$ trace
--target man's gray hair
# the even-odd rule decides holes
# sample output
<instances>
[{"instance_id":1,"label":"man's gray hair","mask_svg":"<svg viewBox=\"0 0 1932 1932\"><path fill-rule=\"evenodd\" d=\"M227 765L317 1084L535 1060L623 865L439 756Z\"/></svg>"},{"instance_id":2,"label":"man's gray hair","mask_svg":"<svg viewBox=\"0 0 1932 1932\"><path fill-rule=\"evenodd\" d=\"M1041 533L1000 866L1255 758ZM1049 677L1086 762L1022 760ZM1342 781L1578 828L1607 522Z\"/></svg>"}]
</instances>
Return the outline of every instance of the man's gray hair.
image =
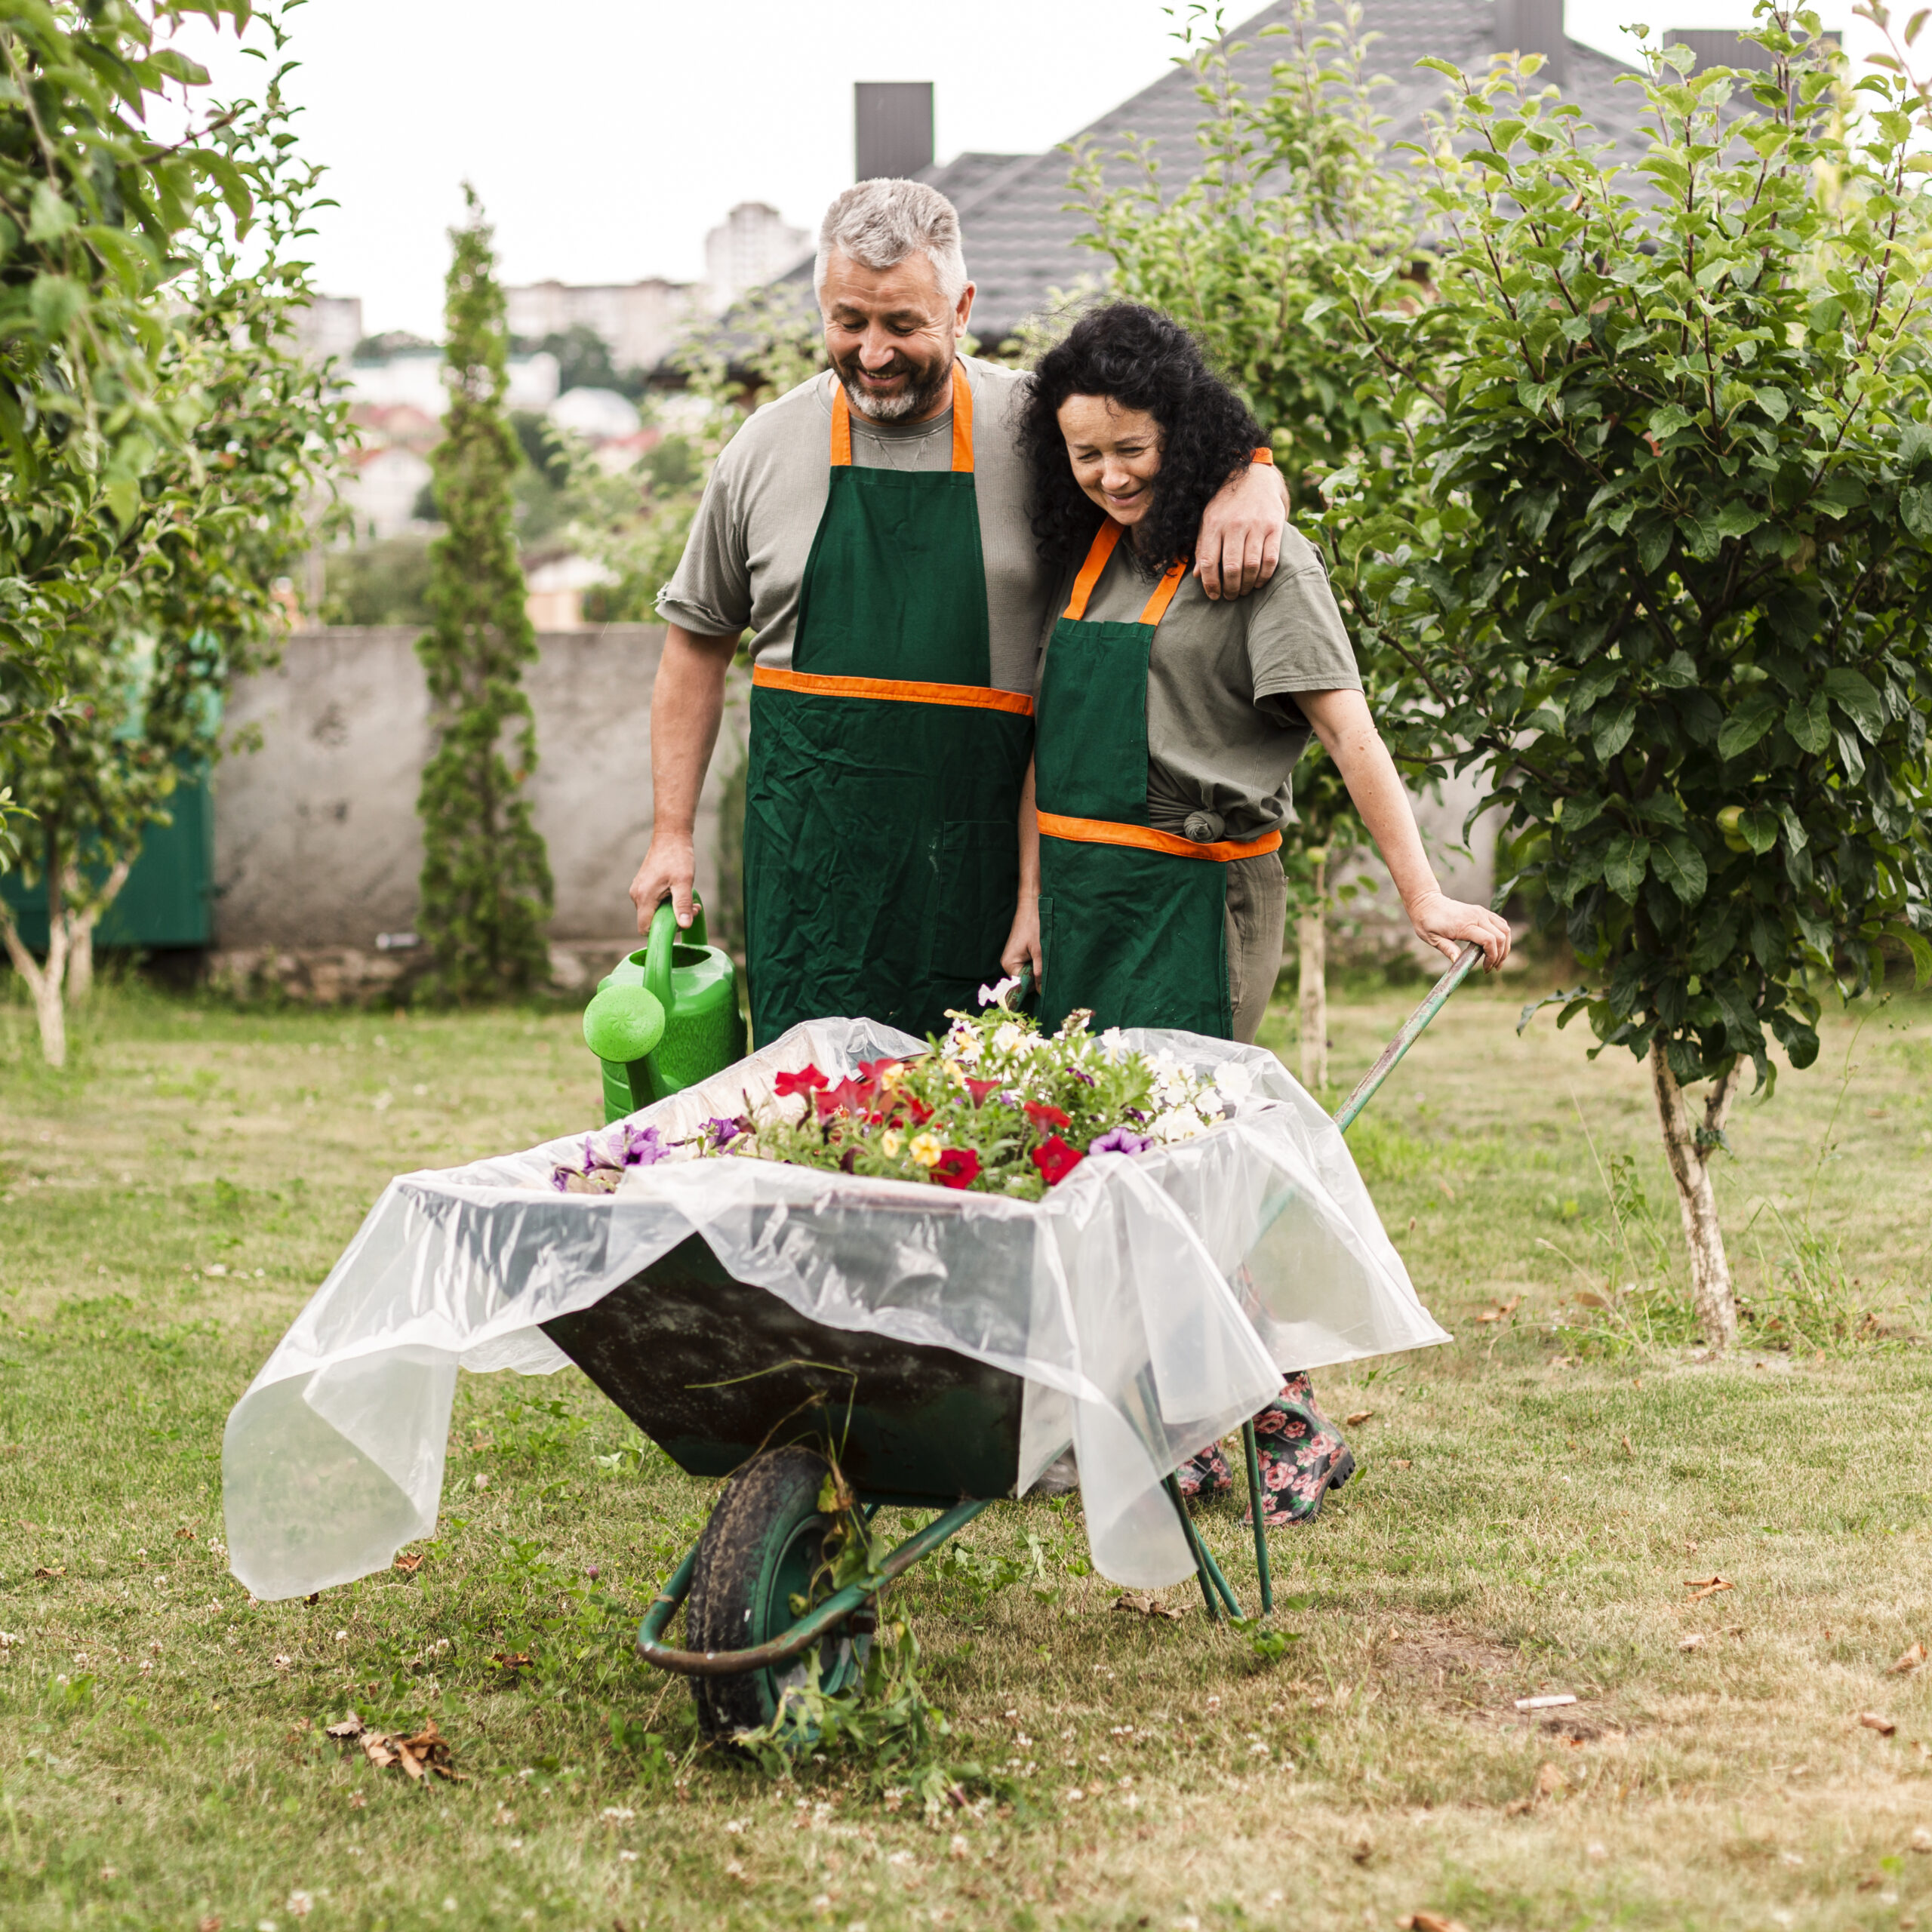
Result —
<instances>
[{"instance_id":1,"label":"man's gray hair","mask_svg":"<svg viewBox=\"0 0 1932 1932\"><path fill-rule=\"evenodd\" d=\"M891 269L915 252L923 252L931 262L941 294L949 303L956 302L968 281L957 212L946 197L926 184L903 178L876 178L858 183L841 194L829 208L821 225L814 275L814 292L821 296L831 257L835 250L875 272Z\"/></svg>"}]
</instances>

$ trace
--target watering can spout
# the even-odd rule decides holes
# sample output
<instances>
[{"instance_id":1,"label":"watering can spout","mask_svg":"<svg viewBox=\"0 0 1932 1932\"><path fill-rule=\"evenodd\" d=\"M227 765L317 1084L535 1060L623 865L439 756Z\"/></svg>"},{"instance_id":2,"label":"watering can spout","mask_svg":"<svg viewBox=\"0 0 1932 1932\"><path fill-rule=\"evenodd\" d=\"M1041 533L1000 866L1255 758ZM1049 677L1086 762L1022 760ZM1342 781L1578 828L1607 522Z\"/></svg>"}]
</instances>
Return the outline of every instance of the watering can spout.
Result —
<instances>
[{"instance_id":1,"label":"watering can spout","mask_svg":"<svg viewBox=\"0 0 1932 1932\"><path fill-rule=\"evenodd\" d=\"M742 1057L746 1050L745 1026L739 1004L737 970L728 954L709 944L703 907L695 904L693 925L681 932L670 903L657 908L645 947L626 956L602 982L585 1012L583 1023L586 1042L602 1064L605 1118L611 1122L709 1077Z\"/></svg>"}]
</instances>

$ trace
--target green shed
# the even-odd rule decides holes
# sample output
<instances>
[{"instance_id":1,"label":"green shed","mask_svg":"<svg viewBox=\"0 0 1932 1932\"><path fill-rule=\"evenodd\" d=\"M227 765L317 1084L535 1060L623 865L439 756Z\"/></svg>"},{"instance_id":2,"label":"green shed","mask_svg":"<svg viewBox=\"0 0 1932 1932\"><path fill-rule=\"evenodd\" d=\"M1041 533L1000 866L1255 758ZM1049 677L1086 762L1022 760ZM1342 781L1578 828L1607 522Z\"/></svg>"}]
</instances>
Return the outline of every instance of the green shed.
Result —
<instances>
[{"instance_id":1,"label":"green shed","mask_svg":"<svg viewBox=\"0 0 1932 1932\"><path fill-rule=\"evenodd\" d=\"M95 945L105 949L206 947L214 937L214 807L211 780L205 771L192 780L184 777L169 798L171 823L150 825L124 886L95 930ZM23 940L32 950L45 952L48 937L44 885L28 885L14 872L0 878L0 894L11 909ZM23 827L23 844L31 848L31 823Z\"/></svg>"}]
</instances>

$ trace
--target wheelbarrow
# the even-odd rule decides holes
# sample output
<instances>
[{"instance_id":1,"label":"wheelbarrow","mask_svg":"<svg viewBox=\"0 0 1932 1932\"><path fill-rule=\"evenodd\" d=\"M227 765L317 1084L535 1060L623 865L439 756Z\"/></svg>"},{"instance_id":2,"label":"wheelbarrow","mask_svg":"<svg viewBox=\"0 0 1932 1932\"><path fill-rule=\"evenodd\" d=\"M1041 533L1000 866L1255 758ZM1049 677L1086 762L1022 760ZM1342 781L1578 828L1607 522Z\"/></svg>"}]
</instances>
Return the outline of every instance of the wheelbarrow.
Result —
<instances>
[{"instance_id":1,"label":"wheelbarrow","mask_svg":"<svg viewBox=\"0 0 1932 1932\"><path fill-rule=\"evenodd\" d=\"M826 1326L804 1316L763 1288L735 1280L699 1238L691 1237L590 1306L542 1324L561 1349L680 1467L697 1477L729 1477L700 1536L648 1607L636 1644L651 1666L691 1678L701 1731L715 1739L771 1726L817 1662L819 1687L832 1694L849 1687L863 1668L879 1591L1015 1489L1024 1380L952 1352ZM823 1506L828 1444L836 1444L838 1472L867 1519L881 1506L934 1511L932 1520L875 1562L864 1578L812 1605L809 1599L838 1524ZM1441 977L1333 1117L1345 1132L1481 955L1471 944ZM1195 1529L1171 1474L1165 1483L1193 1560L1208 1617L1242 1614L1231 1585ZM1261 1613L1273 1602L1256 1436L1251 1423L1242 1429ZM685 1648L663 1641L680 1606L685 1611ZM728 1373L721 1377L720 1335L731 1336Z\"/></svg>"}]
</instances>

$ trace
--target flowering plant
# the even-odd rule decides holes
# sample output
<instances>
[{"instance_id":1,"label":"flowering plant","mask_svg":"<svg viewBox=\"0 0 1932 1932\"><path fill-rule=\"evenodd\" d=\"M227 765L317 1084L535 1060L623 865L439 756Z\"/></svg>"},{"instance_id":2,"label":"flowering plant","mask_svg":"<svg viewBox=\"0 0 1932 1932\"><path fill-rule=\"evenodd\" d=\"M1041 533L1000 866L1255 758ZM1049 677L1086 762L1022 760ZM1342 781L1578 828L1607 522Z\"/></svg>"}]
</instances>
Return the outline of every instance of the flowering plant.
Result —
<instances>
[{"instance_id":1,"label":"flowering plant","mask_svg":"<svg viewBox=\"0 0 1932 1932\"><path fill-rule=\"evenodd\" d=\"M559 1167L554 1183L564 1191L611 1191L631 1164L717 1156L761 1158L831 1171L1038 1199L1093 1154L1131 1154L1197 1135L1229 1115L1251 1091L1246 1070L1231 1064L1202 1080L1170 1054L1130 1051L1117 1028L1091 1035L1086 1012L1075 1012L1051 1036L1004 1004L1013 982L981 989L984 1009L977 1015L955 1011L949 1031L921 1056L862 1063L857 1073L835 1080L813 1066L778 1073L764 1092L746 1088L739 1114L709 1119L683 1143L638 1145L638 1130L623 1124L606 1149L586 1140L583 1168Z\"/></svg>"}]
</instances>

